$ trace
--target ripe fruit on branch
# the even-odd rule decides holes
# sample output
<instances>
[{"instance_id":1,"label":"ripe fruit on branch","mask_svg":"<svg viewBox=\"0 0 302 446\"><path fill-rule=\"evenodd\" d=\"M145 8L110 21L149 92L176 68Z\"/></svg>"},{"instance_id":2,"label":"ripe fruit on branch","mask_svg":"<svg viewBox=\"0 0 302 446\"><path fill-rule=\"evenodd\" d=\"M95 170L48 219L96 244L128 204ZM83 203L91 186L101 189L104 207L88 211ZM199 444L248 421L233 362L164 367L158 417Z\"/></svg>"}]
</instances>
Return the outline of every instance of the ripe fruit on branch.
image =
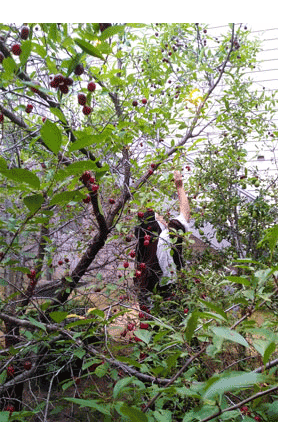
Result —
<instances>
[{"instance_id":1,"label":"ripe fruit on branch","mask_svg":"<svg viewBox=\"0 0 302 446\"><path fill-rule=\"evenodd\" d=\"M69 263L69 258L64 258L65 263Z\"/></svg>"},{"instance_id":2,"label":"ripe fruit on branch","mask_svg":"<svg viewBox=\"0 0 302 446\"><path fill-rule=\"evenodd\" d=\"M68 86L65 84L61 84L63 85L59 85L59 87L60 91L64 94L67 94L69 90Z\"/></svg>"},{"instance_id":3,"label":"ripe fruit on branch","mask_svg":"<svg viewBox=\"0 0 302 446\"><path fill-rule=\"evenodd\" d=\"M131 235L130 235L128 235L125 237L125 241L129 243L130 241L131 243L132 237Z\"/></svg>"},{"instance_id":4,"label":"ripe fruit on branch","mask_svg":"<svg viewBox=\"0 0 302 446\"><path fill-rule=\"evenodd\" d=\"M11 49L12 53L15 55L20 55L22 51L21 48L22 47L18 44L14 44Z\"/></svg>"},{"instance_id":5,"label":"ripe fruit on branch","mask_svg":"<svg viewBox=\"0 0 302 446\"><path fill-rule=\"evenodd\" d=\"M88 91L92 92L95 91L96 87L96 84L93 82L89 82L87 86Z\"/></svg>"},{"instance_id":6,"label":"ripe fruit on branch","mask_svg":"<svg viewBox=\"0 0 302 446\"><path fill-rule=\"evenodd\" d=\"M78 96L78 103L83 106L87 103L86 102L87 99L85 94L79 93Z\"/></svg>"},{"instance_id":7,"label":"ripe fruit on branch","mask_svg":"<svg viewBox=\"0 0 302 446\"><path fill-rule=\"evenodd\" d=\"M127 325L127 329L130 331L131 331L135 329L135 323L130 323Z\"/></svg>"},{"instance_id":8,"label":"ripe fruit on branch","mask_svg":"<svg viewBox=\"0 0 302 446\"><path fill-rule=\"evenodd\" d=\"M91 195L87 195L83 200L84 203L89 203L91 199L90 196Z\"/></svg>"},{"instance_id":9,"label":"ripe fruit on branch","mask_svg":"<svg viewBox=\"0 0 302 446\"><path fill-rule=\"evenodd\" d=\"M129 267L129 263L127 262L128 261L124 262L123 266L125 267L123 268L128 268Z\"/></svg>"},{"instance_id":10,"label":"ripe fruit on branch","mask_svg":"<svg viewBox=\"0 0 302 446\"><path fill-rule=\"evenodd\" d=\"M32 364L31 361L26 361L23 366L25 370L29 370L32 368Z\"/></svg>"},{"instance_id":11,"label":"ripe fruit on branch","mask_svg":"<svg viewBox=\"0 0 302 446\"><path fill-rule=\"evenodd\" d=\"M151 176L154 172L152 169L149 169L148 172Z\"/></svg>"},{"instance_id":12,"label":"ripe fruit on branch","mask_svg":"<svg viewBox=\"0 0 302 446\"><path fill-rule=\"evenodd\" d=\"M91 175L89 171L85 171L80 178L80 181L81 179L84 183L88 183L86 182L90 181Z\"/></svg>"},{"instance_id":13,"label":"ripe fruit on branch","mask_svg":"<svg viewBox=\"0 0 302 446\"><path fill-rule=\"evenodd\" d=\"M29 35L29 28L24 26L24 27L21 28L20 36L22 40L27 40L27 39Z\"/></svg>"},{"instance_id":14,"label":"ripe fruit on branch","mask_svg":"<svg viewBox=\"0 0 302 446\"><path fill-rule=\"evenodd\" d=\"M154 169L156 165L154 164L156 163L153 163L149 166L153 169Z\"/></svg>"},{"instance_id":15,"label":"ripe fruit on branch","mask_svg":"<svg viewBox=\"0 0 302 446\"><path fill-rule=\"evenodd\" d=\"M83 64L80 64L76 65L76 66L74 70L74 73L79 76L80 75L84 73L84 68Z\"/></svg>"},{"instance_id":16,"label":"ripe fruit on branch","mask_svg":"<svg viewBox=\"0 0 302 446\"><path fill-rule=\"evenodd\" d=\"M5 411L9 411L10 413L10 414L14 412L15 410L14 406L10 406L10 405L6 407L5 410Z\"/></svg>"},{"instance_id":17,"label":"ripe fruit on branch","mask_svg":"<svg viewBox=\"0 0 302 446\"><path fill-rule=\"evenodd\" d=\"M132 105L136 107L138 104L138 103L135 99L132 103Z\"/></svg>"},{"instance_id":18,"label":"ripe fruit on branch","mask_svg":"<svg viewBox=\"0 0 302 446\"><path fill-rule=\"evenodd\" d=\"M190 166L186 166L186 168L189 172L190 170Z\"/></svg>"},{"instance_id":19,"label":"ripe fruit on branch","mask_svg":"<svg viewBox=\"0 0 302 446\"><path fill-rule=\"evenodd\" d=\"M88 115L92 112L92 108L88 106L85 105L82 110L82 111L84 115Z\"/></svg>"},{"instance_id":20,"label":"ripe fruit on branch","mask_svg":"<svg viewBox=\"0 0 302 446\"><path fill-rule=\"evenodd\" d=\"M150 241L148 240L144 240L144 244L143 242L144 246L148 246L150 243Z\"/></svg>"},{"instance_id":21,"label":"ripe fruit on branch","mask_svg":"<svg viewBox=\"0 0 302 446\"><path fill-rule=\"evenodd\" d=\"M146 264L144 263L140 263L138 267L139 267L140 270L142 270L146 269Z\"/></svg>"},{"instance_id":22,"label":"ripe fruit on branch","mask_svg":"<svg viewBox=\"0 0 302 446\"><path fill-rule=\"evenodd\" d=\"M143 218L144 214L143 212L138 212L137 216L138 214L138 218Z\"/></svg>"},{"instance_id":23,"label":"ripe fruit on branch","mask_svg":"<svg viewBox=\"0 0 302 446\"><path fill-rule=\"evenodd\" d=\"M59 74L55 75L51 83L50 84L52 87L57 88L58 88L60 84L64 84L64 79L63 75Z\"/></svg>"},{"instance_id":24,"label":"ripe fruit on branch","mask_svg":"<svg viewBox=\"0 0 302 446\"><path fill-rule=\"evenodd\" d=\"M7 376L12 377L14 376L15 372L15 370L13 366L8 366L7 369Z\"/></svg>"},{"instance_id":25,"label":"ripe fruit on branch","mask_svg":"<svg viewBox=\"0 0 302 446\"><path fill-rule=\"evenodd\" d=\"M135 275L137 278L141 277L142 273L141 271L137 270L135 274Z\"/></svg>"},{"instance_id":26,"label":"ripe fruit on branch","mask_svg":"<svg viewBox=\"0 0 302 446\"><path fill-rule=\"evenodd\" d=\"M143 97L142 102L144 105L147 104L147 100L148 99L144 98Z\"/></svg>"},{"instance_id":27,"label":"ripe fruit on branch","mask_svg":"<svg viewBox=\"0 0 302 446\"><path fill-rule=\"evenodd\" d=\"M134 250L131 250L129 254L130 256L130 257L134 258L135 256L136 255Z\"/></svg>"},{"instance_id":28,"label":"ripe fruit on branch","mask_svg":"<svg viewBox=\"0 0 302 446\"><path fill-rule=\"evenodd\" d=\"M0 114L0 122L3 122L4 120L4 115L2 114Z\"/></svg>"},{"instance_id":29,"label":"ripe fruit on branch","mask_svg":"<svg viewBox=\"0 0 302 446\"><path fill-rule=\"evenodd\" d=\"M35 270L31 270L29 274L27 274L27 277L31 279L35 278L36 274L36 271Z\"/></svg>"},{"instance_id":30,"label":"ripe fruit on branch","mask_svg":"<svg viewBox=\"0 0 302 446\"><path fill-rule=\"evenodd\" d=\"M149 324L145 323L142 323L141 321L140 325L140 329L148 329L149 328Z\"/></svg>"},{"instance_id":31,"label":"ripe fruit on branch","mask_svg":"<svg viewBox=\"0 0 302 446\"><path fill-rule=\"evenodd\" d=\"M185 314L187 314L189 310L187 309L189 308L185 308L184 311Z\"/></svg>"},{"instance_id":32,"label":"ripe fruit on branch","mask_svg":"<svg viewBox=\"0 0 302 446\"><path fill-rule=\"evenodd\" d=\"M25 111L27 113L31 113L32 109L33 109L33 105L31 104L27 104Z\"/></svg>"},{"instance_id":33,"label":"ripe fruit on branch","mask_svg":"<svg viewBox=\"0 0 302 446\"><path fill-rule=\"evenodd\" d=\"M109 202L110 204L114 204L115 202L115 200L111 198L110 197ZM127 237L126 238L127 240Z\"/></svg>"},{"instance_id":34,"label":"ripe fruit on branch","mask_svg":"<svg viewBox=\"0 0 302 446\"><path fill-rule=\"evenodd\" d=\"M97 192L98 188L99 190L99 185L93 184L91 188L92 192Z\"/></svg>"},{"instance_id":35,"label":"ripe fruit on branch","mask_svg":"<svg viewBox=\"0 0 302 446\"><path fill-rule=\"evenodd\" d=\"M63 265L63 261L61 260L59 261L58 262L59 265Z\"/></svg>"}]
</instances>

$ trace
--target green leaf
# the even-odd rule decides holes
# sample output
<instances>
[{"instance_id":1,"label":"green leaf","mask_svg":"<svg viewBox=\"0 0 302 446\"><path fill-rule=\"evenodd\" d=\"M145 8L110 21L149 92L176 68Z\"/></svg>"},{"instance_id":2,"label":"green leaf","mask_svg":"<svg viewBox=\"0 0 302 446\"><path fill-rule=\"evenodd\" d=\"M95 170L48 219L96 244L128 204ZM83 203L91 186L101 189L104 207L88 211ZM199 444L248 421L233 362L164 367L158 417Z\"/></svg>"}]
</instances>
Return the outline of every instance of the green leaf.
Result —
<instances>
[{"instance_id":1,"label":"green leaf","mask_svg":"<svg viewBox=\"0 0 302 446\"><path fill-rule=\"evenodd\" d=\"M147 344L149 344L151 340L152 336L152 335L149 331L142 329L138 329L134 331L135 335L140 339Z\"/></svg>"},{"instance_id":2,"label":"green leaf","mask_svg":"<svg viewBox=\"0 0 302 446\"><path fill-rule=\"evenodd\" d=\"M8 77L17 70L17 65L13 58L9 57L6 58L5 57L2 63L3 67L5 71L5 73Z\"/></svg>"},{"instance_id":3,"label":"green leaf","mask_svg":"<svg viewBox=\"0 0 302 446\"><path fill-rule=\"evenodd\" d=\"M51 113L55 115L60 121L66 124L67 122L65 117L62 111L58 108L54 107L50 107L50 109L49 109Z\"/></svg>"},{"instance_id":4,"label":"green leaf","mask_svg":"<svg viewBox=\"0 0 302 446\"><path fill-rule=\"evenodd\" d=\"M199 314L199 312L198 310L194 310L188 320L185 332L185 336L187 341L190 342L197 326Z\"/></svg>"},{"instance_id":5,"label":"green leaf","mask_svg":"<svg viewBox=\"0 0 302 446\"><path fill-rule=\"evenodd\" d=\"M28 315L28 319L32 324L46 332L47 331L45 325L42 323L37 321L33 318L29 316Z\"/></svg>"},{"instance_id":6,"label":"green leaf","mask_svg":"<svg viewBox=\"0 0 302 446\"><path fill-rule=\"evenodd\" d=\"M237 332L226 327L211 327L211 329L215 334L217 336L233 342L238 343L248 348L250 346L249 345L245 339L238 333Z\"/></svg>"},{"instance_id":7,"label":"green leaf","mask_svg":"<svg viewBox=\"0 0 302 446\"><path fill-rule=\"evenodd\" d=\"M89 407L95 409L100 412L105 414L110 415L110 405L100 404L97 401L93 400L87 400L76 398L71 398L67 397L69 398L64 398L65 400L79 405L82 407Z\"/></svg>"},{"instance_id":8,"label":"green leaf","mask_svg":"<svg viewBox=\"0 0 302 446\"><path fill-rule=\"evenodd\" d=\"M232 372L227 375L219 377L214 381L208 380L210 385L206 388L205 392L202 396L203 399L210 399L219 394L220 394L237 389L250 387L257 383L263 382L267 379L265 376L258 373L252 372Z\"/></svg>"},{"instance_id":9,"label":"green leaf","mask_svg":"<svg viewBox=\"0 0 302 446\"><path fill-rule=\"evenodd\" d=\"M57 323L58 323L62 322L65 319L68 314L68 312L60 311L54 311L56 312L52 312L48 315Z\"/></svg>"},{"instance_id":10,"label":"green leaf","mask_svg":"<svg viewBox=\"0 0 302 446\"><path fill-rule=\"evenodd\" d=\"M35 212L40 208L44 201L44 199L43 195L39 194L35 194L33 195L32 195L24 197L23 201L24 203L31 212L33 213Z\"/></svg>"},{"instance_id":11,"label":"green leaf","mask_svg":"<svg viewBox=\"0 0 302 446\"><path fill-rule=\"evenodd\" d=\"M79 348L78 349L74 351L74 355L78 358L81 359L85 356L86 352L85 349Z\"/></svg>"},{"instance_id":12,"label":"green leaf","mask_svg":"<svg viewBox=\"0 0 302 446\"><path fill-rule=\"evenodd\" d=\"M47 119L41 129L41 136L44 142L51 151L56 154L60 151L62 140L62 135L61 131L57 126L56 124L48 120Z\"/></svg>"},{"instance_id":13,"label":"green leaf","mask_svg":"<svg viewBox=\"0 0 302 446\"><path fill-rule=\"evenodd\" d=\"M0 375L0 385L2 385L5 381L7 377L7 373L5 369Z\"/></svg>"},{"instance_id":14,"label":"green leaf","mask_svg":"<svg viewBox=\"0 0 302 446\"><path fill-rule=\"evenodd\" d=\"M69 152L72 152L76 150L81 150L79 149L85 148L93 144L96 144L102 142L106 138L106 134L102 133L97 135L90 135L79 139L70 145L69 149Z\"/></svg>"},{"instance_id":15,"label":"green leaf","mask_svg":"<svg viewBox=\"0 0 302 446\"><path fill-rule=\"evenodd\" d=\"M11 169L0 169L0 174L11 180L15 182L25 183L27 184L34 189L40 189L40 181L38 177L32 172L25 169L18 168L15 168Z\"/></svg>"},{"instance_id":16,"label":"green leaf","mask_svg":"<svg viewBox=\"0 0 302 446\"><path fill-rule=\"evenodd\" d=\"M20 55L20 61L22 66L24 66L26 63L30 54L31 50L32 43L31 40L26 40L28 41L24 41L21 46L22 52Z\"/></svg>"},{"instance_id":17,"label":"green leaf","mask_svg":"<svg viewBox=\"0 0 302 446\"><path fill-rule=\"evenodd\" d=\"M262 246L266 243L268 244L272 253L274 253L273 252L278 241L278 226L277 224L270 228L269 228L265 231L265 235L261 241L259 242L257 246L258 248Z\"/></svg>"},{"instance_id":18,"label":"green leaf","mask_svg":"<svg viewBox=\"0 0 302 446\"><path fill-rule=\"evenodd\" d=\"M106 375L107 372L109 368L109 364L107 362L99 366L95 369L95 374L100 378L101 378Z\"/></svg>"},{"instance_id":19,"label":"green leaf","mask_svg":"<svg viewBox=\"0 0 302 446\"><path fill-rule=\"evenodd\" d=\"M148 422L148 418L145 413L138 409L133 407L128 406L125 402L121 407L120 409L120 413L121 412L125 415L133 422Z\"/></svg>"},{"instance_id":20,"label":"green leaf","mask_svg":"<svg viewBox=\"0 0 302 446\"><path fill-rule=\"evenodd\" d=\"M273 352L274 353L276 350L276 344L275 342L271 342L266 348L263 357L263 362L265 365L268 361L269 363L269 359Z\"/></svg>"},{"instance_id":21,"label":"green leaf","mask_svg":"<svg viewBox=\"0 0 302 446\"><path fill-rule=\"evenodd\" d=\"M72 72L74 71L75 67L79 64L82 57L84 53L85 52L80 52L82 53L77 53L70 61L67 72L66 77L69 77Z\"/></svg>"},{"instance_id":22,"label":"green leaf","mask_svg":"<svg viewBox=\"0 0 302 446\"><path fill-rule=\"evenodd\" d=\"M122 379L117 382L113 390L113 398L117 398L122 389L133 381L136 378L133 376L129 377L127 377Z\"/></svg>"},{"instance_id":23,"label":"green leaf","mask_svg":"<svg viewBox=\"0 0 302 446\"><path fill-rule=\"evenodd\" d=\"M8 284L8 282L1 278L0 279L0 286L7 286Z\"/></svg>"},{"instance_id":24,"label":"green leaf","mask_svg":"<svg viewBox=\"0 0 302 446\"><path fill-rule=\"evenodd\" d=\"M10 415L9 411L1 411L0 414L0 422L8 422L9 420L9 415Z\"/></svg>"},{"instance_id":25,"label":"green leaf","mask_svg":"<svg viewBox=\"0 0 302 446\"><path fill-rule=\"evenodd\" d=\"M226 320L227 320L227 314L220 308L216 305L211 302L203 301L202 304L211 309L220 315Z\"/></svg>"},{"instance_id":26,"label":"green leaf","mask_svg":"<svg viewBox=\"0 0 302 446\"><path fill-rule=\"evenodd\" d=\"M124 32L125 26L123 25L115 25L105 29L98 38L101 41L106 39L118 33Z\"/></svg>"},{"instance_id":27,"label":"green leaf","mask_svg":"<svg viewBox=\"0 0 302 446\"><path fill-rule=\"evenodd\" d=\"M103 56L99 52L95 47L88 42L77 38L73 40L75 41L75 43L86 53L90 55L101 59L104 60Z\"/></svg>"},{"instance_id":28,"label":"green leaf","mask_svg":"<svg viewBox=\"0 0 302 446\"><path fill-rule=\"evenodd\" d=\"M7 165L5 159L1 157L0 158L0 169L5 169L3 170L7 169Z\"/></svg>"},{"instance_id":29,"label":"green leaf","mask_svg":"<svg viewBox=\"0 0 302 446\"><path fill-rule=\"evenodd\" d=\"M251 286L249 280L243 277L235 276L226 276L225 279L231 282L241 284L247 286Z\"/></svg>"},{"instance_id":30,"label":"green leaf","mask_svg":"<svg viewBox=\"0 0 302 446\"><path fill-rule=\"evenodd\" d=\"M51 205L59 204L61 206L72 201L78 201L82 200L83 196L80 191L65 191L57 194L51 199L50 204Z\"/></svg>"}]
</instances>

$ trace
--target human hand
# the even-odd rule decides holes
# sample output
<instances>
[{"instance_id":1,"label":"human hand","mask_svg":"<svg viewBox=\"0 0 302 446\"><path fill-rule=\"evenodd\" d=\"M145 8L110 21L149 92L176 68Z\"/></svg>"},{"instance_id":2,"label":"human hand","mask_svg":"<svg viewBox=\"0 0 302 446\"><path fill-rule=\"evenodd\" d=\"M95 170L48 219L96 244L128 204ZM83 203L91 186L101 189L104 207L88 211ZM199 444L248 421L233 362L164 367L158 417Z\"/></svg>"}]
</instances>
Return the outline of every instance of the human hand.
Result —
<instances>
[{"instance_id":1,"label":"human hand","mask_svg":"<svg viewBox=\"0 0 302 446\"><path fill-rule=\"evenodd\" d=\"M174 171L174 181L177 188L183 186L182 179L182 174L178 171Z\"/></svg>"}]
</instances>

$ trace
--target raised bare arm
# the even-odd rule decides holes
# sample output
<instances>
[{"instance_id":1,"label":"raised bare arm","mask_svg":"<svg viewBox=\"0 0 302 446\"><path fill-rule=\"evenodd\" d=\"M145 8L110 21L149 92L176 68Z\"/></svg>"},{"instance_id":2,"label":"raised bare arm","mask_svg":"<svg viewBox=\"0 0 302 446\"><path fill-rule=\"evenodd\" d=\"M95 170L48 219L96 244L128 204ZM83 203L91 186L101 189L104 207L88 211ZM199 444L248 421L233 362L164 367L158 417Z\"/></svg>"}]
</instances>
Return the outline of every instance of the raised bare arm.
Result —
<instances>
[{"instance_id":1,"label":"raised bare arm","mask_svg":"<svg viewBox=\"0 0 302 446\"><path fill-rule=\"evenodd\" d=\"M174 179L179 199L180 207L180 213L182 213L188 223L190 220L190 208L188 199L185 191L183 187L182 176L182 175L179 171L175 171L174 174Z\"/></svg>"}]
</instances>

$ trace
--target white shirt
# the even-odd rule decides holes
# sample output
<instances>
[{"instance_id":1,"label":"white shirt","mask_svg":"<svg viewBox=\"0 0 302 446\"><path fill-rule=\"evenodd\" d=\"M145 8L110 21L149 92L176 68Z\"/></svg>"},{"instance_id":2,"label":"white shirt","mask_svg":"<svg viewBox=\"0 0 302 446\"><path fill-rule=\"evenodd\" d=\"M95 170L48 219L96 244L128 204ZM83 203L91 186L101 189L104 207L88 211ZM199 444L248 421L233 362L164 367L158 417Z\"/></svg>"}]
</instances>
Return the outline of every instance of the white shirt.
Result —
<instances>
[{"instance_id":1,"label":"white shirt","mask_svg":"<svg viewBox=\"0 0 302 446\"><path fill-rule=\"evenodd\" d=\"M174 283L176 280L176 275L177 269L175 263L171 254L171 249L172 247L168 228L166 228L164 224L157 220L158 224L159 224L162 231L159 236L157 248L157 256L159 264L163 274L159 282L160 286L162 285L166 285L170 283ZM189 225L182 213L180 213L179 216L175 217L185 228L185 232L189 232ZM168 280L163 278L169 278Z\"/></svg>"}]
</instances>

